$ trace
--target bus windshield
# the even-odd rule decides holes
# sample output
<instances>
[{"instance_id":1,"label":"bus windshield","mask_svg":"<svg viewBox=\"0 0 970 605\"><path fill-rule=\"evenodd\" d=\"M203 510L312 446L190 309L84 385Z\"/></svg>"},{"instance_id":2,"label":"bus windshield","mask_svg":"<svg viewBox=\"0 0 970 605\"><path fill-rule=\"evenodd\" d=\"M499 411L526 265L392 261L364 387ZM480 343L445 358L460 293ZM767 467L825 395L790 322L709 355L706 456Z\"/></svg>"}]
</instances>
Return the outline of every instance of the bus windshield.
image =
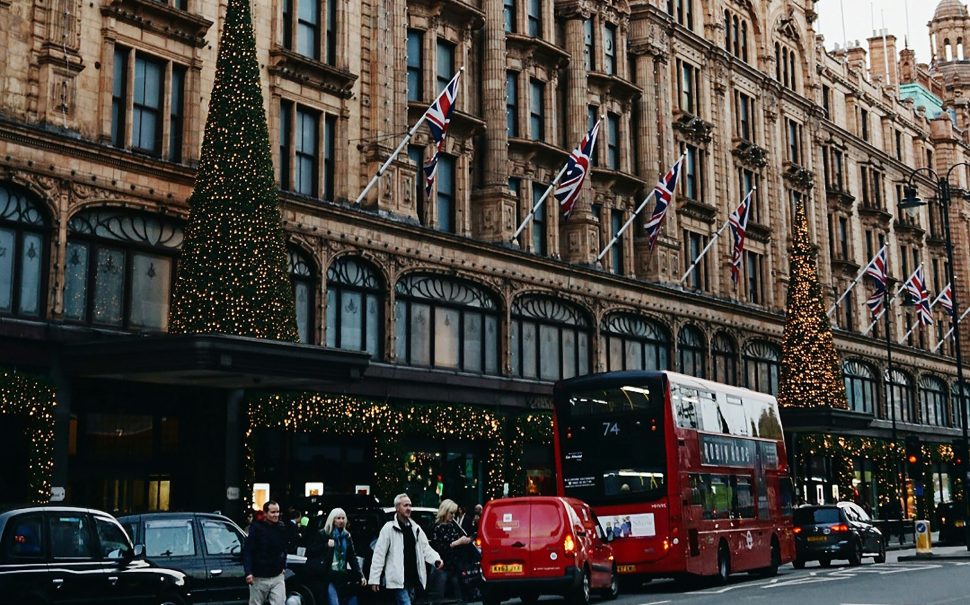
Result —
<instances>
[{"instance_id":1,"label":"bus windshield","mask_svg":"<svg viewBox=\"0 0 970 605\"><path fill-rule=\"evenodd\" d=\"M581 499L592 504L656 500L666 495L667 476L664 431L664 417L665 399L662 379L658 377L629 385L618 383L591 388L587 387L557 392L556 408L565 495Z\"/></svg>"}]
</instances>

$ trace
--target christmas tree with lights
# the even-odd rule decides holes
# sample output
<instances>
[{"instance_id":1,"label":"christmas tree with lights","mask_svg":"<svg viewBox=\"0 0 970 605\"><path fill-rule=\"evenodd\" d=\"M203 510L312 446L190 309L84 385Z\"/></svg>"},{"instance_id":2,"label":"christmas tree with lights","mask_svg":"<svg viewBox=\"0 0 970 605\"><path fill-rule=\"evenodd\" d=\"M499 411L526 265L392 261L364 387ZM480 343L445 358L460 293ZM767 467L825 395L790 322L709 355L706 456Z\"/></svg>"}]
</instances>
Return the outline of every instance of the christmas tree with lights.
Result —
<instances>
[{"instance_id":1,"label":"christmas tree with lights","mask_svg":"<svg viewBox=\"0 0 970 605\"><path fill-rule=\"evenodd\" d=\"M781 407L823 407L847 409L844 381L838 354L835 349L832 329L825 310L817 269L817 247L810 242L806 212L803 204L799 203L796 208L794 234L790 254L790 276L778 399Z\"/></svg>"},{"instance_id":2,"label":"christmas tree with lights","mask_svg":"<svg viewBox=\"0 0 970 605\"><path fill-rule=\"evenodd\" d=\"M174 333L221 333L287 341L298 340L292 290L271 155L249 0L229 0L218 55L215 80L210 101L198 173L189 203L191 212L179 261L169 328Z\"/></svg>"}]
</instances>

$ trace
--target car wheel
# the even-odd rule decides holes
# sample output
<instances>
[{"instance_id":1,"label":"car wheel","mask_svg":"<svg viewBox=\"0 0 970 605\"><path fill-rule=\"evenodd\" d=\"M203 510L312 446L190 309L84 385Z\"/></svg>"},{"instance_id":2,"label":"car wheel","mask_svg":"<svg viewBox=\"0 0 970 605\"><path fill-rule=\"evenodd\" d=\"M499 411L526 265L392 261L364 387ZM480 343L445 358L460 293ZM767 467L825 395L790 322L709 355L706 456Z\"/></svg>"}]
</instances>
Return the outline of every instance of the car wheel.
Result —
<instances>
[{"instance_id":1,"label":"car wheel","mask_svg":"<svg viewBox=\"0 0 970 605\"><path fill-rule=\"evenodd\" d=\"M583 570L580 586L576 590L571 601L573 605L589 605L591 597L590 575L588 571Z\"/></svg>"},{"instance_id":2,"label":"car wheel","mask_svg":"<svg viewBox=\"0 0 970 605\"><path fill-rule=\"evenodd\" d=\"M793 568L798 569L803 569L805 566L806 562L801 559L797 558L792 561Z\"/></svg>"},{"instance_id":3,"label":"car wheel","mask_svg":"<svg viewBox=\"0 0 970 605\"><path fill-rule=\"evenodd\" d=\"M879 548L879 554L873 558L875 564L881 564L886 562L886 547L884 542L880 539Z\"/></svg>"},{"instance_id":4,"label":"car wheel","mask_svg":"<svg viewBox=\"0 0 970 605\"><path fill-rule=\"evenodd\" d=\"M861 565L863 552L861 542L855 541L852 547L852 551L849 556L848 561L850 566L857 566Z\"/></svg>"},{"instance_id":5,"label":"car wheel","mask_svg":"<svg viewBox=\"0 0 970 605\"><path fill-rule=\"evenodd\" d=\"M723 585L727 583L730 573L730 555L726 544L722 542L719 547L717 561L717 575L715 576L715 580L718 585Z\"/></svg>"},{"instance_id":6,"label":"car wheel","mask_svg":"<svg viewBox=\"0 0 970 605\"><path fill-rule=\"evenodd\" d=\"M610 582L609 586L603 591L603 597L607 600L615 600L619 595L620 591L618 574L617 574L615 567L611 570Z\"/></svg>"},{"instance_id":7,"label":"car wheel","mask_svg":"<svg viewBox=\"0 0 970 605\"><path fill-rule=\"evenodd\" d=\"M185 605L185 600L181 596L174 594L165 595L159 600L160 605Z\"/></svg>"},{"instance_id":8,"label":"car wheel","mask_svg":"<svg viewBox=\"0 0 970 605\"><path fill-rule=\"evenodd\" d=\"M819 563L820 567L827 568L831 566L831 559L827 558L821 558L820 560L819 558Z\"/></svg>"},{"instance_id":9,"label":"car wheel","mask_svg":"<svg viewBox=\"0 0 970 605\"><path fill-rule=\"evenodd\" d=\"M300 600L300 605L315 605L315 599L311 589L305 585L298 585L287 590L287 596L290 597L297 596Z\"/></svg>"}]
</instances>

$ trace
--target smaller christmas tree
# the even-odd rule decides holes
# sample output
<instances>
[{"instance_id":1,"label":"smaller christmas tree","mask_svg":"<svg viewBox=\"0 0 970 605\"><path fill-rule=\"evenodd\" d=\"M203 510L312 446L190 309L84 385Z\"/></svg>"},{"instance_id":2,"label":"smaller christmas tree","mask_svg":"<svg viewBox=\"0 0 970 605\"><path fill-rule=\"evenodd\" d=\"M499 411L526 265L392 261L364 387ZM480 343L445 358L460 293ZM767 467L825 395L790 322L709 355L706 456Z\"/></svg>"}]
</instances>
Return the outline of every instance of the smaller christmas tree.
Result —
<instances>
[{"instance_id":1,"label":"smaller christmas tree","mask_svg":"<svg viewBox=\"0 0 970 605\"><path fill-rule=\"evenodd\" d=\"M804 204L798 203L795 215L795 229L790 252L791 259L786 318L778 400L781 407L824 407L842 409L847 408L844 380L838 355L835 349L832 329L825 310L817 270L817 248L809 239L808 224Z\"/></svg>"}]
</instances>

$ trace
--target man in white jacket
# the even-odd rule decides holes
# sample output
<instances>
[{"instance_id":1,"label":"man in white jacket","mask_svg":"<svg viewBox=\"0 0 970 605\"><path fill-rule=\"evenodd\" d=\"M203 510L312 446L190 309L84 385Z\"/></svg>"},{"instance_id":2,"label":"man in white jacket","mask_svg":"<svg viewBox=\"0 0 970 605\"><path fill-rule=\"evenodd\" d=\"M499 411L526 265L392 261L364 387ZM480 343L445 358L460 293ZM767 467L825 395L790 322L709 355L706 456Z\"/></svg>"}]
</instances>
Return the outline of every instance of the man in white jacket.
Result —
<instances>
[{"instance_id":1,"label":"man in white jacket","mask_svg":"<svg viewBox=\"0 0 970 605\"><path fill-rule=\"evenodd\" d=\"M411 521L411 501L407 494L401 493L394 498L395 518L385 524L381 530L375 546L370 569L369 584L376 593L380 588L382 574L385 581L385 587L394 594L396 605L411 605L416 587L425 587L427 578L425 563L432 564L437 568L441 568L442 562L437 552L430 547L427 537L416 522Z\"/></svg>"}]
</instances>

